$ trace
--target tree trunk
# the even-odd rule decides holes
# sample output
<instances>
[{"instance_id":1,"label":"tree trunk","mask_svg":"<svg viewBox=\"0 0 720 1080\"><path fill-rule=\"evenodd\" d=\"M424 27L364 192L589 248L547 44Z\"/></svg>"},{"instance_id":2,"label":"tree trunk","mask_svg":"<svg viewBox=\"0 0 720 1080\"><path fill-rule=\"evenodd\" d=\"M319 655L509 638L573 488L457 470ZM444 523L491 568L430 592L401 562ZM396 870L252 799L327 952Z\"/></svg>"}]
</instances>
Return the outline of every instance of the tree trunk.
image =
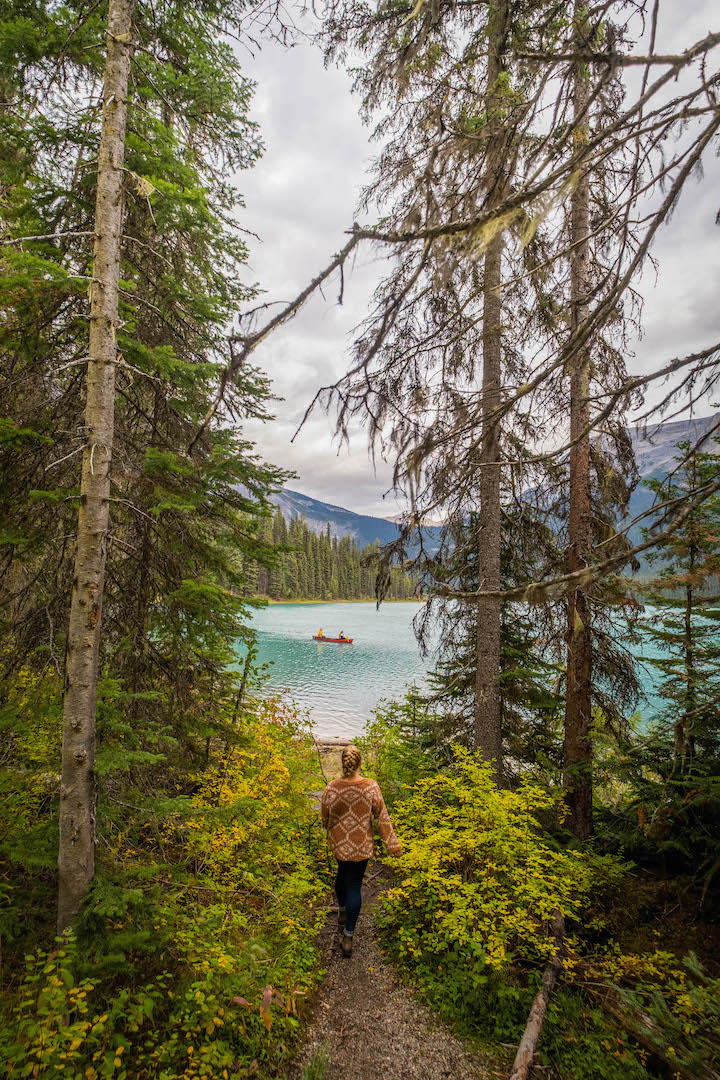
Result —
<instances>
[{"instance_id":1,"label":"tree trunk","mask_svg":"<svg viewBox=\"0 0 720 1080\"><path fill-rule=\"evenodd\" d=\"M587 586L580 584L568 589L567 674L564 743L564 780L570 828L579 839L587 839L593 832L592 805L592 771L591 704L592 650L590 601ZM587 341L572 357L570 375L570 438L575 441L570 450L568 549L568 572L574 572L590 566L592 554L592 520L589 434L580 435L587 430L590 419L590 347ZM574 333L587 320L590 283L589 205L589 177L582 173L571 199L571 328ZM577 139L585 139L586 121L584 117L589 98L589 82L583 64L577 64L574 79L574 114ZM587 30L583 8L575 1L575 41L578 48L583 48Z\"/></svg>"},{"instance_id":2,"label":"tree trunk","mask_svg":"<svg viewBox=\"0 0 720 1080\"><path fill-rule=\"evenodd\" d=\"M484 257L483 318L482 438L480 454L480 526L478 552L478 580L480 589L499 590L501 562L501 474L499 429L496 413L502 401L501 381L502 365L502 261L504 242L502 233L498 233L489 243ZM496 779L500 778L502 763L500 664L501 600L482 597L477 604L475 702L474 726L475 744L485 761L495 761ZM496 129L489 136L487 149L488 209L501 203L509 186L507 166L508 136L502 120L504 103L498 78L505 69L504 51L509 15L508 0L502 0L497 6L490 9L488 36L488 69L485 101L488 124Z\"/></svg>"},{"instance_id":3,"label":"tree trunk","mask_svg":"<svg viewBox=\"0 0 720 1080\"><path fill-rule=\"evenodd\" d=\"M86 443L83 457L76 555L68 634L63 719L62 774L60 809L58 932L62 935L71 925L94 874L95 820L95 721L100 633L109 517L110 473L113 439L116 342L123 206L123 171L133 0L110 0L96 199L94 260L92 273L89 350L85 415Z\"/></svg>"}]
</instances>

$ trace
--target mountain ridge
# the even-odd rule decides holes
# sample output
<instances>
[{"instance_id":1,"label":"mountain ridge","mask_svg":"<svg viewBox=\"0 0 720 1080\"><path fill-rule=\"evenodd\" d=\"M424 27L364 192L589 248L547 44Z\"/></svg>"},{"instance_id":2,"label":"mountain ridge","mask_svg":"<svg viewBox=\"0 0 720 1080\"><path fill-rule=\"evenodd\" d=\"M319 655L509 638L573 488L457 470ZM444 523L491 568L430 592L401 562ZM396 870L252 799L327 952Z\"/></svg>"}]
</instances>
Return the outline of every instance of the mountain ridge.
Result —
<instances>
[{"instance_id":1,"label":"mountain ridge","mask_svg":"<svg viewBox=\"0 0 720 1080\"><path fill-rule=\"evenodd\" d=\"M402 515L387 518L358 513L340 505L323 501L284 487L271 501L280 508L287 520L295 516L302 517L316 533L324 532L330 525L330 534L340 539L349 534L361 548L378 540L382 546L396 539L399 532L398 525ZM675 457L677 443L688 440L698 443L720 420L720 412L709 416L652 425L629 425L640 479L660 478L668 473ZM640 482L632 493L627 519L632 521L652 505L655 495ZM431 541L439 542L442 525L433 521L425 526L426 534ZM631 529L631 539L637 540L640 526ZM712 443L707 449L714 453L720 453L720 447Z\"/></svg>"},{"instance_id":2,"label":"mountain ridge","mask_svg":"<svg viewBox=\"0 0 720 1080\"><path fill-rule=\"evenodd\" d=\"M302 517L311 529L317 533L324 532L330 525L330 535L340 539L344 536L350 535L361 548L371 544L377 539L382 545L392 542L399 535L398 520L361 514L336 504L325 502L288 488L284 488L270 500L280 508L287 521L295 516ZM428 537L439 539L441 529L435 525L427 525L426 530Z\"/></svg>"}]
</instances>

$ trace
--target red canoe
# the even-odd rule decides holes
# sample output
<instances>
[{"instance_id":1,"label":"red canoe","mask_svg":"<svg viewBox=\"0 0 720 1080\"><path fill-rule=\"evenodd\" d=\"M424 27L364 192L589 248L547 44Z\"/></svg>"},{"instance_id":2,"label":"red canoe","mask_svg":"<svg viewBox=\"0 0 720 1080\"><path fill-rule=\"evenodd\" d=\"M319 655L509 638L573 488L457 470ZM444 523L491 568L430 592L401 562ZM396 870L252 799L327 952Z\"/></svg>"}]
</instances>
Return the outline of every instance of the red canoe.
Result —
<instances>
[{"instance_id":1,"label":"red canoe","mask_svg":"<svg viewBox=\"0 0 720 1080\"><path fill-rule=\"evenodd\" d=\"M352 643L354 638L332 638L330 637L313 635L313 640L325 642L336 643Z\"/></svg>"}]
</instances>

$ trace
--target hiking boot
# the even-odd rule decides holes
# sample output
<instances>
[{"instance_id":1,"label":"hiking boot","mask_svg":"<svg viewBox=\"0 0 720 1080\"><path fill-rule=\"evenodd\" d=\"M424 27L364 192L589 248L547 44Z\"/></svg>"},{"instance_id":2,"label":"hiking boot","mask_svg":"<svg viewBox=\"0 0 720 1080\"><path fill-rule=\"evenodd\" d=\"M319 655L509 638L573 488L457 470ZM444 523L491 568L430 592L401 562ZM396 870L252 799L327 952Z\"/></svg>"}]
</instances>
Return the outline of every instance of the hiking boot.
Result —
<instances>
[{"instance_id":1,"label":"hiking boot","mask_svg":"<svg viewBox=\"0 0 720 1080\"><path fill-rule=\"evenodd\" d=\"M346 910L342 908L338 908L338 926L341 930L345 926L346 920Z\"/></svg>"},{"instance_id":2,"label":"hiking boot","mask_svg":"<svg viewBox=\"0 0 720 1080\"><path fill-rule=\"evenodd\" d=\"M346 934L343 934L342 943L342 954L344 958L351 958L352 954L352 937Z\"/></svg>"}]
</instances>

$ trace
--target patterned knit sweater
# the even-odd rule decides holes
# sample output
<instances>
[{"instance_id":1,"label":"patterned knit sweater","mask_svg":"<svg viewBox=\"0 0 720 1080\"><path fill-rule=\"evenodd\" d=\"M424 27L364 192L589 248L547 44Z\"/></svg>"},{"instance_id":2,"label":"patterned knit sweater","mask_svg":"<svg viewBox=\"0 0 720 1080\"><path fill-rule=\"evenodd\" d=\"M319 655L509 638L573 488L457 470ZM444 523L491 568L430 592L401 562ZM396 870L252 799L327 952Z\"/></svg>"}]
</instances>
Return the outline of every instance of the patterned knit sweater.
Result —
<instances>
[{"instance_id":1,"label":"patterned knit sweater","mask_svg":"<svg viewBox=\"0 0 720 1080\"><path fill-rule=\"evenodd\" d=\"M400 845L395 833L378 784L373 780L361 777L336 779L330 782L323 793L321 807L322 821L328 833L328 838L332 852L340 861L361 861L373 856L373 839L372 818L376 820L379 833L390 854L400 854Z\"/></svg>"}]
</instances>

